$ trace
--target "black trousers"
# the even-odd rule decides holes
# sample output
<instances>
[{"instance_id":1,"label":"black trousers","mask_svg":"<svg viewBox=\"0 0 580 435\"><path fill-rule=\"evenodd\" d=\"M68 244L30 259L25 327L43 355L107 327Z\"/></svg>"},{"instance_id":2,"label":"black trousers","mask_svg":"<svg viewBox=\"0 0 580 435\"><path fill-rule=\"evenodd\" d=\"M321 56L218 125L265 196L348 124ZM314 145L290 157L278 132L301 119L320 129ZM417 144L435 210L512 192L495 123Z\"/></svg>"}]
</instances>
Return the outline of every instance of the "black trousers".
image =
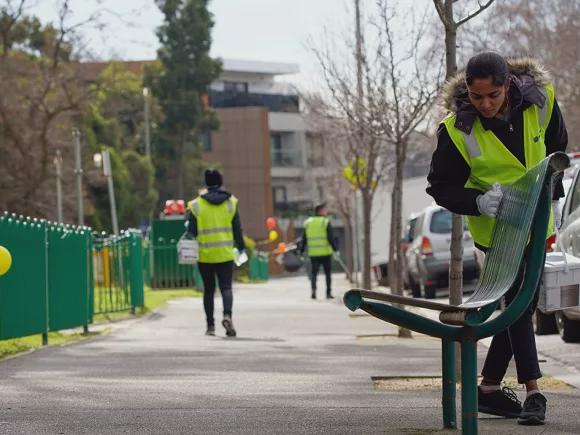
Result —
<instances>
[{"instance_id":1,"label":"black trousers","mask_svg":"<svg viewBox=\"0 0 580 435\"><path fill-rule=\"evenodd\" d=\"M517 371L518 383L524 383L528 381L538 379L542 377L539 365L532 319L533 314L537 306L539 295L539 288L537 288L535 295L530 305L520 318L507 329L493 337L482 371L482 376L487 380L494 381L498 386L505 376L510 360L514 357ZM507 307L515 297L522 284L525 266L524 262L513 285L505 295L505 302Z\"/></svg>"},{"instance_id":2,"label":"black trousers","mask_svg":"<svg viewBox=\"0 0 580 435\"><path fill-rule=\"evenodd\" d=\"M326 280L326 290L328 295L332 294L331 293L331 269L332 255L326 256L310 256L311 266L311 285L312 293L316 293L317 283L317 277L320 265L322 265L325 274Z\"/></svg>"},{"instance_id":3,"label":"black trousers","mask_svg":"<svg viewBox=\"0 0 580 435\"><path fill-rule=\"evenodd\" d=\"M203 282L204 289L203 294L203 302L208 326L214 326L214 299L216 287L216 275L223 303L223 314L232 317L233 295L232 289L233 267L233 261L219 263L198 263L199 269Z\"/></svg>"}]
</instances>

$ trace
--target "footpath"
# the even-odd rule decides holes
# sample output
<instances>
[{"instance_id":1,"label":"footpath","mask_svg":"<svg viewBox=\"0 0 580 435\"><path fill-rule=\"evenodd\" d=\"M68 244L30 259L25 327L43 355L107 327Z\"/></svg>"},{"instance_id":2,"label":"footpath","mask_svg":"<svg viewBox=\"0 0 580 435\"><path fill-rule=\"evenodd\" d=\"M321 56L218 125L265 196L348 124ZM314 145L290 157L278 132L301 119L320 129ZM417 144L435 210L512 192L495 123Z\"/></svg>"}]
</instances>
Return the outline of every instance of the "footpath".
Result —
<instances>
[{"instance_id":1,"label":"footpath","mask_svg":"<svg viewBox=\"0 0 580 435\"><path fill-rule=\"evenodd\" d=\"M398 339L397 328L359 312L351 313L343 306L340 296L349 287L342 275L334 275L336 299L332 300L311 300L307 279L303 276L271 280L264 284L235 285L234 322L239 334L235 339L226 338L222 327L217 327L218 337L207 337L201 299L180 299L144 318L115 325L109 335L61 347L51 347L0 362L0 434L366 434L424 434L461 432L441 430L440 389L431 378L440 376L440 341L416 334L412 339ZM548 424L540 427L520 427L515 421L480 415L480 434L580 434L580 419L577 414L580 389L559 387L545 392L548 398ZM221 320L221 301L216 299L216 323ZM481 345L480 360L487 349Z\"/></svg>"}]
</instances>

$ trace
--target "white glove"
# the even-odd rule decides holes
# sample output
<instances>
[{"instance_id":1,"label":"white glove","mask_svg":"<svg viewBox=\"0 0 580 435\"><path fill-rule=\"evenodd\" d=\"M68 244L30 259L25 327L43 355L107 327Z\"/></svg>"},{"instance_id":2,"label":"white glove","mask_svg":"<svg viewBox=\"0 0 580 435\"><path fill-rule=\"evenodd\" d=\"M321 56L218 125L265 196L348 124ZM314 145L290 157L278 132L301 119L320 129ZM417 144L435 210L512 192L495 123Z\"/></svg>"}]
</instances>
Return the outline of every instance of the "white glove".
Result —
<instances>
[{"instance_id":1,"label":"white glove","mask_svg":"<svg viewBox=\"0 0 580 435\"><path fill-rule=\"evenodd\" d=\"M561 227L562 221L562 211L560 206L560 202L557 200L553 200L552 203L553 212L554 216L554 223L556 228L558 229Z\"/></svg>"},{"instance_id":2,"label":"white glove","mask_svg":"<svg viewBox=\"0 0 580 435\"><path fill-rule=\"evenodd\" d=\"M476 199L477 206L479 211L482 215L486 215L491 217L495 217L497 213L503 195L500 184L496 182L492 185L492 189L488 190L485 194L479 195Z\"/></svg>"}]
</instances>

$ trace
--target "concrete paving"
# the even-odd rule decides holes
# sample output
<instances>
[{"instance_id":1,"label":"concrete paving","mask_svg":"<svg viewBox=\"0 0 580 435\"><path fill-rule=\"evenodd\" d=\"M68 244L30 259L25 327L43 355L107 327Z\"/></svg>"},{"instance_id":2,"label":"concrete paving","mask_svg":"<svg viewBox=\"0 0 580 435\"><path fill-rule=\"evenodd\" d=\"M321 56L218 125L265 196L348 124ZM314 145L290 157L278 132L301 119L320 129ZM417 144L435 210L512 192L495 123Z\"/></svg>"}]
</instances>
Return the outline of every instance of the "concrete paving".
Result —
<instances>
[{"instance_id":1,"label":"concrete paving","mask_svg":"<svg viewBox=\"0 0 580 435\"><path fill-rule=\"evenodd\" d=\"M205 323L201 299L178 299L145 319L117 324L110 335L62 347L52 347L0 362L0 433L19 434L83 434L92 433L171 434L181 433L218 434L382 434L458 433L454 431L441 431L440 393L434 389L374 390L371 376L440 376L440 342L425 336L399 340L396 327L367 316L349 313L339 299L311 301L306 277L276 279L265 284L235 285L234 321L240 335L234 339L225 338L223 329L218 327L218 337L204 337ZM549 423L544 427L524 428L512 420L480 416L480 433L580 433L580 421L577 417L579 390L549 391ZM348 286L340 275L334 275L338 294Z\"/></svg>"}]
</instances>

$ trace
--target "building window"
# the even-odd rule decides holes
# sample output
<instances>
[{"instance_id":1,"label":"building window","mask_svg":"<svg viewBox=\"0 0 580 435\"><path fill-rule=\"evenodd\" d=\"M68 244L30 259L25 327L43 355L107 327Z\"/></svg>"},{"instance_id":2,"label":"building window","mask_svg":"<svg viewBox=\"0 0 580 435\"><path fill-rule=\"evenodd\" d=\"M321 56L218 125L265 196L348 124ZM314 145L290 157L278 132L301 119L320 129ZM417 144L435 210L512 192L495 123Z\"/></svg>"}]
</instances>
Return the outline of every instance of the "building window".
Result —
<instances>
[{"instance_id":1,"label":"building window","mask_svg":"<svg viewBox=\"0 0 580 435\"><path fill-rule=\"evenodd\" d=\"M308 158L308 167L320 167L324 166L324 155L325 151L324 146L325 145L323 136L318 134L310 134L307 136Z\"/></svg>"},{"instance_id":2,"label":"building window","mask_svg":"<svg viewBox=\"0 0 580 435\"><path fill-rule=\"evenodd\" d=\"M271 133L270 137L271 147L271 155L272 167L291 167L298 168L303 166L301 158L300 150L293 146L294 143L292 133L286 133Z\"/></svg>"},{"instance_id":3,"label":"building window","mask_svg":"<svg viewBox=\"0 0 580 435\"><path fill-rule=\"evenodd\" d=\"M200 133L201 148L203 152L211 152L212 150L212 145L211 134L208 130L207 132L204 132Z\"/></svg>"},{"instance_id":4,"label":"building window","mask_svg":"<svg viewBox=\"0 0 580 435\"><path fill-rule=\"evenodd\" d=\"M271 152L272 166L276 167L283 166L282 136L280 133L274 133L270 135L271 147Z\"/></svg>"},{"instance_id":5,"label":"building window","mask_svg":"<svg viewBox=\"0 0 580 435\"><path fill-rule=\"evenodd\" d=\"M274 187L273 188L273 195L274 203L277 204L286 204L287 202L287 191L285 186L276 186Z\"/></svg>"},{"instance_id":6,"label":"building window","mask_svg":"<svg viewBox=\"0 0 580 435\"><path fill-rule=\"evenodd\" d=\"M248 83L244 82L224 81L224 90L225 92L236 93L240 93L247 94L248 92Z\"/></svg>"}]
</instances>

